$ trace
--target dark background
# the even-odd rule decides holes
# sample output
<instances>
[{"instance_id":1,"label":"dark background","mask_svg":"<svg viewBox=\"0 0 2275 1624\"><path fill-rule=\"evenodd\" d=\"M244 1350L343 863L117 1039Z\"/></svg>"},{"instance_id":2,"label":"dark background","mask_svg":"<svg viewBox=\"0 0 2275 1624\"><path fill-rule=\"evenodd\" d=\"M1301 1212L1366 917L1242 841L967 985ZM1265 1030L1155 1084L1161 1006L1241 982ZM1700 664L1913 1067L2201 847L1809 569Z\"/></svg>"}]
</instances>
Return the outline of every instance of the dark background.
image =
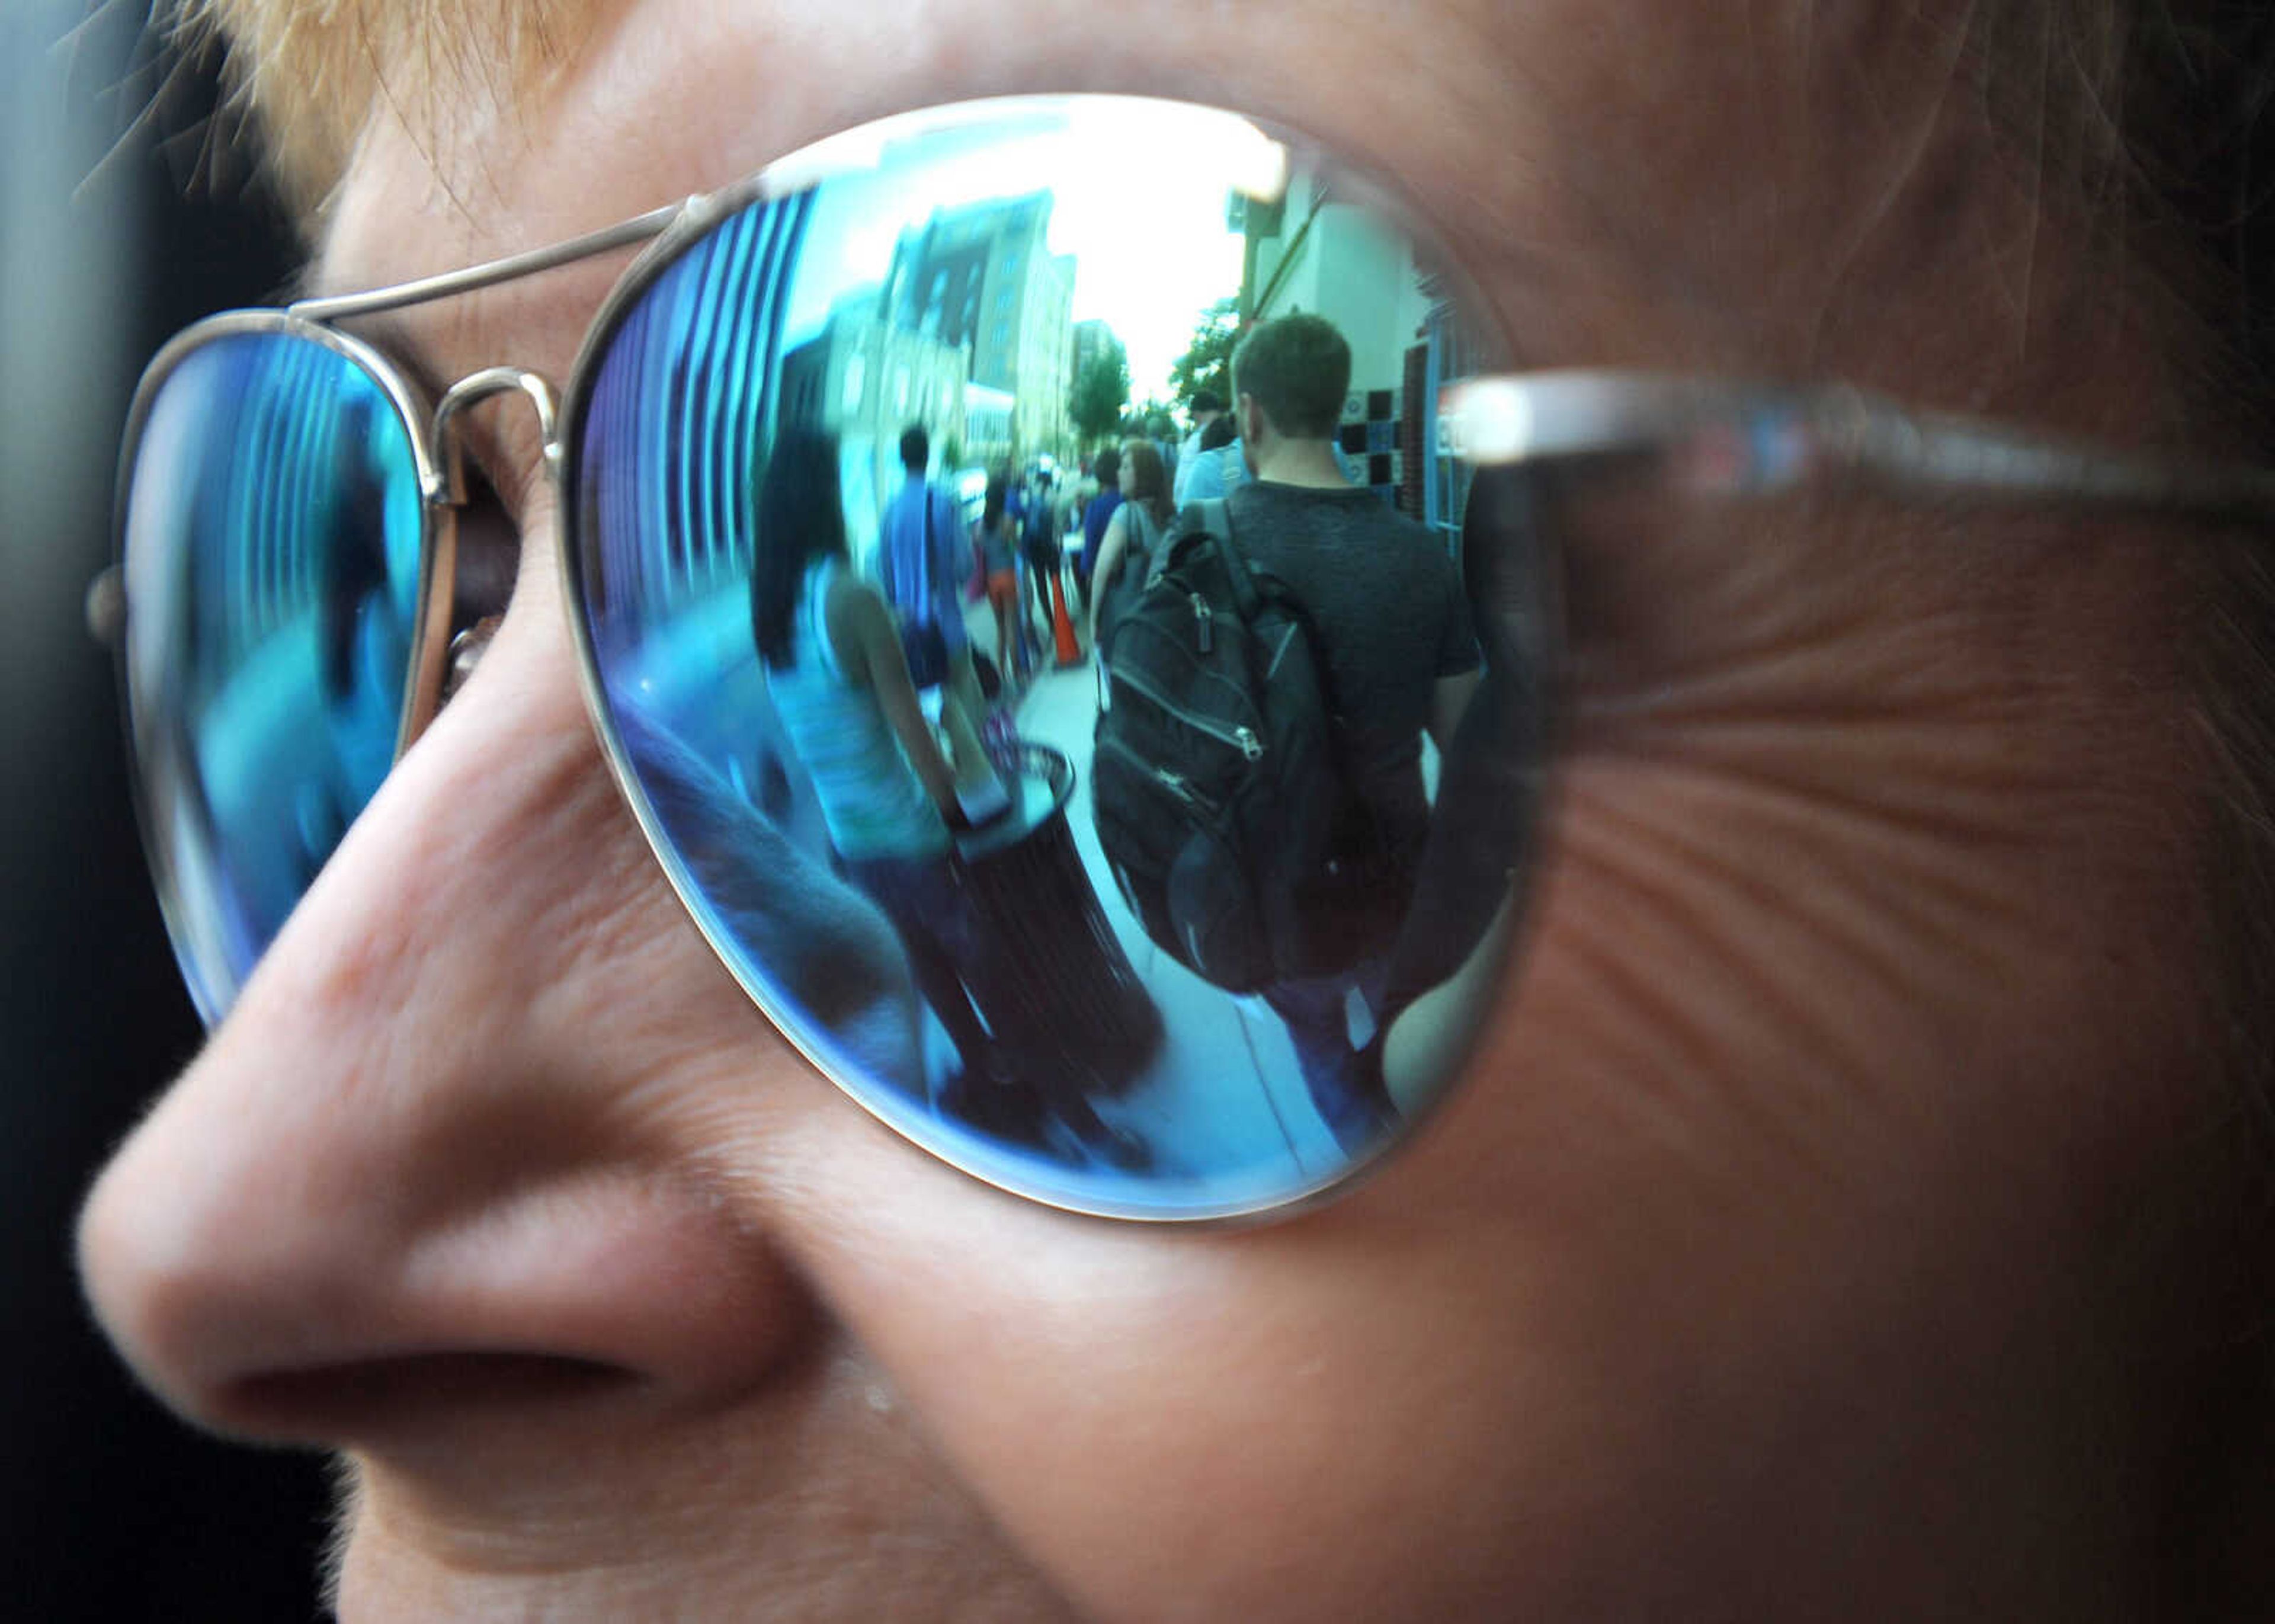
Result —
<instances>
[{"instance_id":1,"label":"dark background","mask_svg":"<svg viewBox=\"0 0 2275 1624\"><path fill-rule=\"evenodd\" d=\"M314 1457L222 1445L192 1433L141 1394L92 1327L71 1265L70 1222L94 1168L198 1044L200 1033L166 946L133 822L110 657L85 631L82 593L110 555L109 495L121 423L140 365L173 330L215 307L267 300L291 262L286 234L215 121L212 79L161 61L145 35L141 0L6 0L0 15L0 1246L5 1246L0 1371L0 1614L12 1620L308 1620L319 1613L314 1569L324 1531L324 1470Z\"/></svg>"}]
</instances>

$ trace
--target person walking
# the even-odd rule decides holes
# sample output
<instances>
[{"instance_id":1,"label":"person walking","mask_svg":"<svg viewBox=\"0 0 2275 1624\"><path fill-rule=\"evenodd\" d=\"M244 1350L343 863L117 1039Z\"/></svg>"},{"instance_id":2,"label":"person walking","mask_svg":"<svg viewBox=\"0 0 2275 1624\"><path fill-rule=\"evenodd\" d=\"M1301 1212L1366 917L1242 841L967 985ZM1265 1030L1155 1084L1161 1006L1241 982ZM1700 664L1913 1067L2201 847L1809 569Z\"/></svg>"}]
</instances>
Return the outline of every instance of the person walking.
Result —
<instances>
[{"instance_id":1,"label":"person walking","mask_svg":"<svg viewBox=\"0 0 2275 1624\"><path fill-rule=\"evenodd\" d=\"M984 714L984 701L971 656L962 596L969 571L968 532L951 492L927 479L931 437L922 424L911 424L903 433L898 445L906 479L882 517L880 554L881 584L885 600L896 611L910 677L918 690L944 685L971 718Z\"/></svg>"},{"instance_id":2,"label":"person walking","mask_svg":"<svg viewBox=\"0 0 2275 1624\"><path fill-rule=\"evenodd\" d=\"M1279 577L1306 608L1331 685L1336 748L1347 796L1336 875L1307 900L1318 962L1312 971L1264 989L1262 996L1286 1024L1304 1079L1323 1118L1347 1146L1371 1143L1396 1107L1359 1063L1350 1004L1356 993L1371 1023L1382 1006L1391 950L1431 823L1419 752L1425 731L1444 750L1478 682L1479 659L1460 574L1446 548L1425 528L1345 479L1333 444L1352 367L1349 344L1327 319L1302 313L1258 324L1235 351L1236 412L1252 479L1225 498L1234 539L1251 567Z\"/></svg>"},{"instance_id":3,"label":"person walking","mask_svg":"<svg viewBox=\"0 0 2275 1624\"><path fill-rule=\"evenodd\" d=\"M1018 647L1013 623L1020 595L1017 570L1018 540L1017 523L1009 505L1010 485L1007 472L991 474L986 487L982 513L973 537L985 581L985 590L996 625L996 660L1006 690L1017 679L1015 658Z\"/></svg>"},{"instance_id":4,"label":"person walking","mask_svg":"<svg viewBox=\"0 0 2275 1624\"><path fill-rule=\"evenodd\" d=\"M1223 399L1212 389L1204 389L1195 391L1190 406L1191 430L1178 448L1175 460L1172 498L1179 507L1188 501L1199 499L1188 492L1197 458L1209 448L1204 438L1211 426L1225 418Z\"/></svg>"},{"instance_id":5,"label":"person walking","mask_svg":"<svg viewBox=\"0 0 2275 1624\"><path fill-rule=\"evenodd\" d=\"M903 944L917 988L954 1045L966 1076L987 1072L993 1047L957 968L971 956L977 925L953 869L951 828L983 820L1009 803L992 771L965 789L924 714L890 609L877 588L853 572L844 526L834 437L797 429L783 434L767 460L756 507L759 539L751 589L752 626L769 696L816 793L837 866L888 918ZM943 720L953 735L970 731L958 699L943 696Z\"/></svg>"},{"instance_id":6,"label":"person walking","mask_svg":"<svg viewBox=\"0 0 2275 1624\"><path fill-rule=\"evenodd\" d=\"M1098 490L1084 505L1082 519L1084 543L1077 565L1077 577L1085 610L1092 602L1093 571L1107 525L1124 497L1120 488L1121 451L1111 445L1099 452L1092 465Z\"/></svg>"},{"instance_id":7,"label":"person walking","mask_svg":"<svg viewBox=\"0 0 2275 1624\"><path fill-rule=\"evenodd\" d=\"M1122 448L1122 499L1103 529L1091 594L1089 630L1092 645L1103 660L1109 646L1115 620L1143 585L1160 550L1173 535L1178 509L1170 496L1170 480L1159 449L1149 441L1132 439Z\"/></svg>"}]
</instances>

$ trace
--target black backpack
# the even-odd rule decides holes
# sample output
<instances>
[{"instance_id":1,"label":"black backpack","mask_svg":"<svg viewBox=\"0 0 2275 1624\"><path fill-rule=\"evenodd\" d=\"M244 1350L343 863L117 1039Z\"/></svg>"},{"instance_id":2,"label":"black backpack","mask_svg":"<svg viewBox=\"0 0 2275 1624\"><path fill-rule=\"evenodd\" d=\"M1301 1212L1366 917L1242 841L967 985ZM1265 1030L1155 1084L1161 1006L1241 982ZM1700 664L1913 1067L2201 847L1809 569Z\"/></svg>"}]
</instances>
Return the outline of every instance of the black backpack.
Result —
<instances>
[{"instance_id":1,"label":"black backpack","mask_svg":"<svg viewBox=\"0 0 2275 1624\"><path fill-rule=\"evenodd\" d=\"M1249 566L1234 542L1223 502L1195 503L1153 560L1151 575L1118 612L1107 676L1107 705L1097 721L1092 767L1096 835L1124 896L1153 941L1213 986L1249 993L1285 979L1338 971L1366 944L1352 940L1342 903L1366 883L1346 859L1357 807L1337 763L1329 673L1308 614L1284 581Z\"/></svg>"},{"instance_id":2,"label":"black backpack","mask_svg":"<svg viewBox=\"0 0 2275 1624\"><path fill-rule=\"evenodd\" d=\"M1051 533L1051 487L1045 485L1031 492L1026 499L1026 517L1019 527L1019 548L1026 556L1029 569L1058 569L1058 537Z\"/></svg>"}]
</instances>

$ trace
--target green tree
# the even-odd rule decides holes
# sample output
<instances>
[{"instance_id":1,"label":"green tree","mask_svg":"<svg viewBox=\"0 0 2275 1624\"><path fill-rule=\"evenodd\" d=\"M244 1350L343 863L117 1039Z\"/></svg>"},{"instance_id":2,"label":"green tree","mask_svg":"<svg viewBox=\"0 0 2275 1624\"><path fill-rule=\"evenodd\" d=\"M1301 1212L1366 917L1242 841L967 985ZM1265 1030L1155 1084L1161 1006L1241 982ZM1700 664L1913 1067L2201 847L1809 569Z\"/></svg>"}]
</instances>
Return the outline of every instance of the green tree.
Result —
<instances>
[{"instance_id":1,"label":"green tree","mask_svg":"<svg viewBox=\"0 0 2275 1624\"><path fill-rule=\"evenodd\" d=\"M1137 437L1160 440L1171 437L1175 431L1174 411L1170 404L1154 397L1126 409L1119 420L1116 432L1122 438Z\"/></svg>"},{"instance_id":2,"label":"green tree","mask_svg":"<svg viewBox=\"0 0 2275 1624\"><path fill-rule=\"evenodd\" d=\"M1085 447L1114 433L1129 404L1130 380L1126 354L1119 341L1114 341L1076 377L1069 394L1069 415Z\"/></svg>"},{"instance_id":3,"label":"green tree","mask_svg":"<svg viewBox=\"0 0 2275 1624\"><path fill-rule=\"evenodd\" d=\"M1198 391L1209 389L1228 404L1231 402L1230 359L1240 336L1237 298L1228 297L1209 305L1196 328L1189 350L1172 365L1170 374L1173 396L1179 404L1189 404Z\"/></svg>"}]
</instances>

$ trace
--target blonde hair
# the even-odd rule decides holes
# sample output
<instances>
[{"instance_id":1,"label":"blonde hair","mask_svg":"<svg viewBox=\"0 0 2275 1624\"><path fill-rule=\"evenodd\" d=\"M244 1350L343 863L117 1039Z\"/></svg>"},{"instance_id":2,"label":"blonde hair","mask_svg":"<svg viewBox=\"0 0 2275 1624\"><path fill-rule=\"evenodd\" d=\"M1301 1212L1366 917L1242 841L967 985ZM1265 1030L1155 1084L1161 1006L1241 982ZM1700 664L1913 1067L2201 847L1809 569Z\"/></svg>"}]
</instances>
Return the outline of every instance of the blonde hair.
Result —
<instances>
[{"instance_id":1,"label":"blonde hair","mask_svg":"<svg viewBox=\"0 0 2275 1624\"><path fill-rule=\"evenodd\" d=\"M173 26L193 42L223 41L238 107L257 118L272 176L285 201L304 225L316 218L344 174L367 121L382 103L401 107L415 124L431 127L441 101L478 83L510 103L548 72L573 60L601 0L180 0Z\"/></svg>"}]
</instances>

